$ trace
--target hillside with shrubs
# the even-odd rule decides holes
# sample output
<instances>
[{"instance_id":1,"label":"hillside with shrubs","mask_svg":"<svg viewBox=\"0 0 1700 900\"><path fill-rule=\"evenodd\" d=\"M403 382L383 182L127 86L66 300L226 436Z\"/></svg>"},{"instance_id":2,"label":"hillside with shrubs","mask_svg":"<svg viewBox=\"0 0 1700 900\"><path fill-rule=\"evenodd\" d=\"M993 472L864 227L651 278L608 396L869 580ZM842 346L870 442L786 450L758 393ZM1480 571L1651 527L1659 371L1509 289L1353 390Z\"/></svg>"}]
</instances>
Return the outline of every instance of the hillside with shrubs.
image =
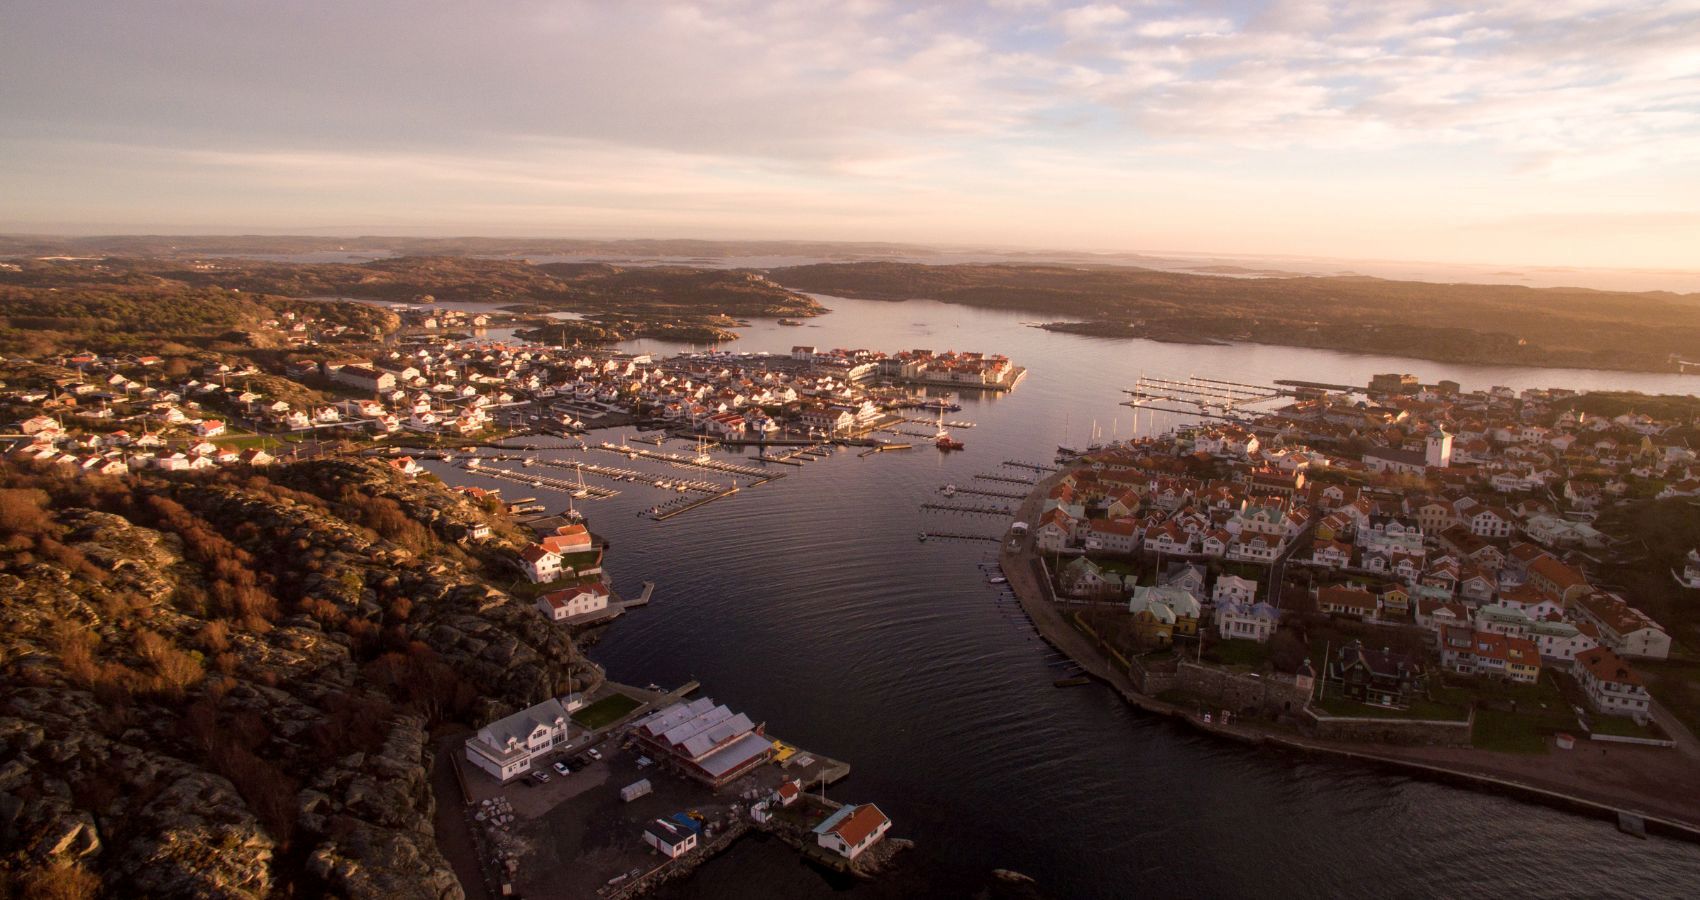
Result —
<instances>
[{"instance_id":1,"label":"hillside with shrubs","mask_svg":"<svg viewBox=\"0 0 1700 900\"><path fill-rule=\"evenodd\" d=\"M202 475L75 477L0 461L0 771L0 897L134 895L237 897L337 895L454 898L462 892L434 840L429 779L434 731L474 722L586 685L566 674L580 658L570 639L530 607L488 586L508 579L501 545L518 535L505 515L437 485L413 482L379 462L329 459L252 471L233 469ZM462 545L455 539L478 522L496 531L496 546ZM598 678L593 666L577 665L579 678Z\"/></svg>"}]
</instances>

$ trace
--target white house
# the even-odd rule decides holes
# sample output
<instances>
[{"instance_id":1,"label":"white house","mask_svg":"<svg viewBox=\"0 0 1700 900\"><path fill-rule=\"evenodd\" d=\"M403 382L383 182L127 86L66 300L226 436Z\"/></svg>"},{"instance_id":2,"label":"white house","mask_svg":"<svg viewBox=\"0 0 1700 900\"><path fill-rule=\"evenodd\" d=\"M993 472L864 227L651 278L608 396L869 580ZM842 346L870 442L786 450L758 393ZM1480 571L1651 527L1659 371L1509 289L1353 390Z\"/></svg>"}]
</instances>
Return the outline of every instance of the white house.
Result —
<instances>
[{"instance_id":1,"label":"white house","mask_svg":"<svg viewBox=\"0 0 1700 900\"><path fill-rule=\"evenodd\" d=\"M556 699L552 698L483 727L464 743L468 760L498 779L505 782L528 771L536 760L569 740L569 711Z\"/></svg>"},{"instance_id":2,"label":"white house","mask_svg":"<svg viewBox=\"0 0 1700 900\"><path fill-rule=\"evenodd\" d=\"M609 602L609 591L601 581L586 584L546 593L537 600L537 607L554 622L607 610Z\"/></svg>"},{"instance_id":3,"label":"white house","mask_svg":"<svg viewBox=\"0 0 1700 900\"><path fill-rule=\"evenodd\" d=\"M532 544L525 548L519 558L520 568L532 583L546 583L554 580L562 575L562 561L560 555L538 544Z\"/></svg>"},{"instance_id":4,"label":"white house","mask_svg":"<svg viewBox=\"0 0 1700 900\"><path fill-rule=\"evenodd\" d=\"M1621 658L1602 646L1578 654L1572 664L1571 672L1585 692L1592 706L1602 714L1634 716L1639 720L1647 718L1650 702L1650 697L1639 675L1633 672Z\"/></svg>"},{"instance_id":5,"label":"white house","mask_svg":"<svg viewBox=\"0 0 1700 900\"><path fill-rule=\"evenodd\" d=\"M1219 606L1228 603L1249 603L1254 601L1258 590L1258 581L1224 573L1217 580L1212 593L1212 601Z\"/></svg>"},{"instance_id":6,"label":"white house","mask_svg":"<svg viewBox=\"0 0 1700 900\"><path fill-rule=\"evenodd\" d=\"M1215 618L1218 634L1224 639L1250 639L1261 643L1267 641L1274 635L1279 619L1279 612L1267 603L1245 603L1230 601L1218 603Z\"/></svg>"},{"instance_id":7,"label":"white house","mask_svg":"<svg viewBox=\"0 0 1700 900\"><path fill-rule=\"evenodd\" d=\"M644 828L644 842L672 860L695 848L698 843L697 831L680 823L659 818L646 821Z\"/></svg>"},{"instance_id":8,"label":"white house","mask_svg":"<svg viewBox=\"0 0 1700 900\"><path fill-rule=\"evenodd\" d=\"M891 824L888 818L873 804L845 805L813 829L818 845L848 859L853 859L877 842L886 834Z\"/></svg>"}]
</instances>

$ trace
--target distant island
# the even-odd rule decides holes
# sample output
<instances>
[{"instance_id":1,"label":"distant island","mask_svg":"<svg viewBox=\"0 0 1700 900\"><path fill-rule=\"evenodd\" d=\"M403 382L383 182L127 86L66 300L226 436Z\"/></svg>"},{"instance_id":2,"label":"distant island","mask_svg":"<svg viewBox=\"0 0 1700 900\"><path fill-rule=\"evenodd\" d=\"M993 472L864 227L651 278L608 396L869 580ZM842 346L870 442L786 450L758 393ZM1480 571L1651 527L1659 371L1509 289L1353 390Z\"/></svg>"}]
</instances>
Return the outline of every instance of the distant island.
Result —
<instances>
[{"instance_id":1,"label":"distant island","mask_svg":"<svg viewBox=\"0 0 1700 900\"><path fill-rule=\"evenodd\" d=\"M1167 272L1136 268L1041 265L927 265L907 263L861 262L806 265L770 270L773 280L795 290L874 300L927 299L1055 317L1042 328L1091 336L1189 342L1241 341L1400 356L1467 364L1589 368L1637 371L1674 371L1700 347L1700 295L1663 292L1630 293L1579 289L1395 281L1364 277L1232 277Z\"/></svg>"},{"instance_id":2,"label":"distant island","mask_svg":"<svg viewBox=\"0 0 1700 900\"><path fill-rule=\"evenodd\" d=\"M628 267L597 263L530 263L524 260L459 256L382 258L359 264L279 262L236 258L39 258L0 263L0 353L36 354L58 350L122 350L137 346L157 350L159 339L186 346L243 345L253 341L257 323L298 306L304 300L338 298L422 305L474 302L495 303L529 318L517 323L530 326L524 337L552 343L610 343L637 337L708 343L734 340L741 318L811 317L827 311L817 301L782 287L756 271L672 266ZM349 327L365 332L386 327L380 311L333 303ZM548 315L566 310L583 318L565 323Z\"/></svg>"}]
</instances>

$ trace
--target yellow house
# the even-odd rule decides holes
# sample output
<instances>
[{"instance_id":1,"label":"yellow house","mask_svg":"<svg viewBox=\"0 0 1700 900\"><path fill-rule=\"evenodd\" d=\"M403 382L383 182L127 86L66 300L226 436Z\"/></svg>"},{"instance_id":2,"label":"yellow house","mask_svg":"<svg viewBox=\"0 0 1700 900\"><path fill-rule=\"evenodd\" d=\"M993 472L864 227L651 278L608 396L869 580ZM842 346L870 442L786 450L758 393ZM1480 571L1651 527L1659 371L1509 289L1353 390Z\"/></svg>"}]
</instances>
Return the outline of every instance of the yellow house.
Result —
<instances>
[{"instance_id":1,"label":"yellow house","mask_svg":"<svg viewBox=\"0 0 1700 900\"><path fill-rule=\"evenodd\" d=\"M1136 631L1141 613L1149 613L1157 620L1165 624L1170 638L1176 633L1186 636L1196 636L1202 611L1200 602L1186 589L1174 586L1141 586L1135 588L1129 603L1129 611L1136 616Z\"/></svg>"},{"instance_id":2,"label":"yellow house","mask_svg":"<svg viewBox=\"0 0 1700 900\"><path fill-rule=\"evenodd\" d=\"M1402 587L1394 586L1382 592L1381 597L1381 615L1386 618L1408 618L1410 614L1410 596Z\"/></svg>"},{"instance_id":3,"label":"yellow house","mask_svg":"<svg viewBox=\"0 0 1700 900\"><path fill-rule=\"evenodd\" d=\"M1136 637L1142 646L1167 646L1172 643L1175 624L1173 613L1159 603L1149 608L1138 610L1133 616Z\"/></svg>"}]
</instances>

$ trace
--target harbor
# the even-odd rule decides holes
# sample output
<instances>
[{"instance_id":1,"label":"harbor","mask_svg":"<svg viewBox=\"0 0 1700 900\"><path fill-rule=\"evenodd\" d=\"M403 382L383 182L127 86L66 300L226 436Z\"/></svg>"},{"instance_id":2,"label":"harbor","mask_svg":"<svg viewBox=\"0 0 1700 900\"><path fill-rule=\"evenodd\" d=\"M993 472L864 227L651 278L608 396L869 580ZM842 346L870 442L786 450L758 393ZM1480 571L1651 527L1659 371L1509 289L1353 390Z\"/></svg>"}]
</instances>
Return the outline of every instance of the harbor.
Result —
<instances>
[{"instance_id":1,"label":"harbor","mask_svg":"<svg viewBox=\"0 0 1700 900\"><path fill-rule=\"evenodd\" d=\"M963 412L945 418L976 421L966 454L941 455L916 438L910 451L859 455L873 444L795 467L760 462L755 441L740 458L724 443L716 457L793 476L665 522L665 541L637 511L669 498L644 485L613 484L623 495L591 507L616 550L616 580L669 571L655 606L606 630L590 654L623 681L711 679L716 691L773 717L771 728L855 762L855 773L827 793L865 790L918 845L873 889L827 882L780 842L749 833L684 879L655 889L657 900L698 900L758 882L787 897L973 896L995 868L1019 868L1055 896L1068 884L1094 896L1111 896L1133 883L1147 896L1236 895L1248 884L1211 867L1176 869L1169 849L1124 848L1112 837L1134 809L1139 823L1184 820L1198 809L1193 784L1227 785L1241 801L1212 807L1224 820L1211 834L1255 827L1244 808L1280 797L1295 816L1342 823L1324 837L1294 834L1282 839L1308 862L1305 877L1270 876L1281 889L1320 881L1333 889L1352 890L1364 865L1416 875L1409 858L1374 837L1399 829L1426 853L1452 857L1478 883L1514 893L1518 882L1470 849L1539 831L1573 849L1540 856L1541 885L1570 884L1595 894L1628 884L1645 896L1667 896L1680 886L1640 865L1685 872L1692 850L1651 836L1627 850L1608 826L1501 797L1460 791L1400 773L1310 759L1296 769L1289 758L1228 742L1200 754L1191 728L1132 711L1098 685L1054 687L1070 676L1001 585L987 583L1008 520L918 509L954 483L957 501L1013 504L1016 498L976 496L966 489L1026 494L1037 470L1002 466L1003 461L1048 462L1067 414L1077 427L1122 413L1121 434L1130 433L1120 396L1082 397L1076 385L1113 376L1166 360L1172 370L1232 369L1246 349L1139 343L1142 357L1130 363L1120 345L1027 328L1011 316L996 340L1059 361L1033 374L1013 396L962 395ZM1317 382L1354 385L1401 362L1282 350L1282 365L1235 380L1254 384L1306 365ZM928 304L924 317L887 304L834 299L828 302L921 346L927 339L910 322L950 322L954 307ZM1045 840L983 834L972 823L1008 816L1059 822ZM1279 873L1289 850L1243 847L1247 868ZM1069 769L1045 764L1061 756L1104 774L1083 797ZM1141 410L1141 434L1158 434L1194 418ZM1549 376L1494 373L1492 383L1536 387ZM964 728L984 752L967 774L961 747ZM1180 834L1189 854L1218 852L1220 844ZM661 453L694 453L694 439L671 439ZM850 332L845 341L886 341L885 332ZM662 473L665 464L645 459L620 464ZM1589 373L1561 373L1551 383L1584 383ZM586 441L621 443L615 432L595 432ZM566 500L547 491L525 490L547 504ZM785 548L815 548L804 565ZM1087 873L1077 854L1075 847L1097 862ZM975 479L976 472L1010 477L1006 482ZM903 704L877 701L898 692Z\"/></svg>"}]
</instances>

